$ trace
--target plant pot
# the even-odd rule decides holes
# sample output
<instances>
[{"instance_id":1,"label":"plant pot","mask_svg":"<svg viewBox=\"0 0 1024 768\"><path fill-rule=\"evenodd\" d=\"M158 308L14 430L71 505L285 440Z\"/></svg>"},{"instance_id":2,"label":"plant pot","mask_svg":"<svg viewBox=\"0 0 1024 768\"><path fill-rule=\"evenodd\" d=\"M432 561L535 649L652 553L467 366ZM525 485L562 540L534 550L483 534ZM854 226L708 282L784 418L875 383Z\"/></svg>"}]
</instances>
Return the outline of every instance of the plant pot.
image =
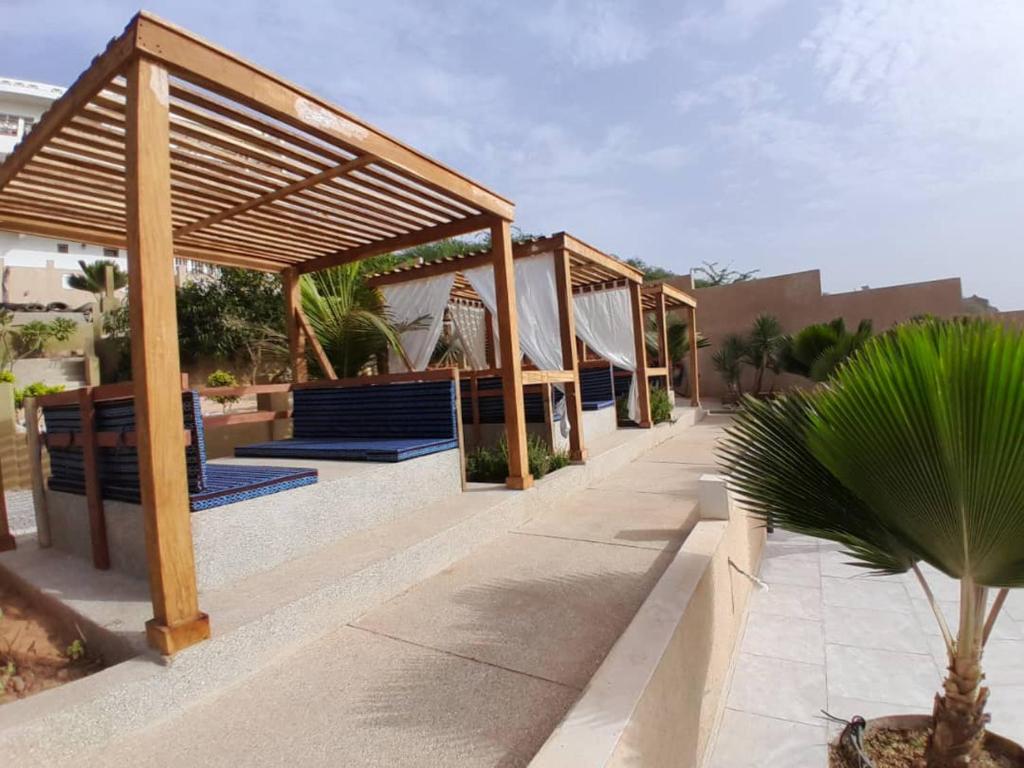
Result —
<instances>
[{"instance_id":1,"label":"plant pot","mask_svg":"<svg viewBox=\"0 0 1024 768\"><path fill-rule=\"evenodd\" d=\"M870 735L874 729L903 730L910 731L931 728L932 720L932 715L894 715L867 720L865 735ZM1015 766L1024 767L1024 747L1009 739L987 730L985 741L985 748L993 755L997 755L1011 760Z\"/></svg>"}]
</instances>

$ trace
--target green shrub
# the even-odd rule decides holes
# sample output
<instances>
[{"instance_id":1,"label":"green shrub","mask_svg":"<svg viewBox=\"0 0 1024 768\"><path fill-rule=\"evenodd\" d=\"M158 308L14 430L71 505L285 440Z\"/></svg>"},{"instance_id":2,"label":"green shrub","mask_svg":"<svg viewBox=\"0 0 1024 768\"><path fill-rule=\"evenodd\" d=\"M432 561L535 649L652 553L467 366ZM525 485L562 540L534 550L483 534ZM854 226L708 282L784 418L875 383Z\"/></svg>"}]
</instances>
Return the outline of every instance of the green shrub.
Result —
<instances>
[{"instance_id":1,"label":"green shrub","mask_svg":"<svg viewBox=\"0 0 1024 768\"><path fill-rule=\"evenodd\" d=\"M617 420L620 422L626 422L630 421L628 411L628 397L620 397L616 399L616 408Z\"/></svg>"},{"instance_id":2,"label":"green shrub","mask_svg":"<svg viewBox=\"0 0 1024 768\"><path fill-rule=\"evenodd\" d=\"M66 342L73 336L78 326L75 321L65 317L58 317L50 322L50 329L52 338L59 342Z\"/></svg>"},{"instance_id":3,"label":"green shrub","mask_svg":"<svg viewBox=\"0 0 1024 768\"><path fill-rule=\"evenodd\" d=\"M470 482L504 482L509 475L508 464L508 448L506 438L502 437L498 444L494 448L482 447L467 455L467 476ZM551 472L566 466L570 462L567 452L553 452L539 436L530 433L527 437L527 453L529 472L538 479Z\"/></svg>"},{"instance_id":4,"label":"green shrub","mask_svg":"<svg viewBox=\"0 0 1024 768\"><path fill-rule=\"evenodd\" d=\"M650 390L650 401L652 421L656 424L671 420L673 405L666 389L653 387Z\"/></svg>"},{"instance_id":5,"label":"green shrub","mask_svg":"<svg viewBox=\"0 0 1024 768\"><path fill-rule=\"evenodd\" d=\"M15 383L15 377L12 371L6 370L0 372L0 383Z\"/></svg>"},{"instance_id":6,"label":"green shrub","mask_svg":"<svg viewBox=\"0 0 1024 768\"><path fill-rule=\"evenodd\" d=\"M206 383L208 387L238 387L238 381L233 373L219 369L208 375ZM231 407L229 406L239 401L239 397L235 396L214 396L211 399L221 405L225 412Z\"/></svg>"},{"instance_id":7,"label":"green shrub","mask_svg":"<svg viewBox=\"0 0 1024 768\"><path fill-rule=\"evenodd\" d=\"M14 392L15 406L19 408L23 407L25 397L38 397L65 391L65 385L48 385L42 382L33 382L22 388L16 388Z\"/></svg>"}]
</instances>

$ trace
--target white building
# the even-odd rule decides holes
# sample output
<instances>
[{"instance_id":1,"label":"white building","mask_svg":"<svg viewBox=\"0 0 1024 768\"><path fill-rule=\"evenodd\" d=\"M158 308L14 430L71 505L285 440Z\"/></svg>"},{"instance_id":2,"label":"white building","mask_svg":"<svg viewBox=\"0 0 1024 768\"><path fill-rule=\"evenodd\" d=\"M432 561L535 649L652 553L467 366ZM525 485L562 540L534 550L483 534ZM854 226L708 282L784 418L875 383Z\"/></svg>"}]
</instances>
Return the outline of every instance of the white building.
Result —
<instances>
[{"instance_id":1,"label":"white building","mask_svg":"<svg viewBox=\"0 0 1024 768\"><path fill-rule=\"evenodd\" d=\"M0 231L0 275L2 279L1 301L6 304L24 304L48 305L59 302L73 308L92 300L91 294L71 289L67 284L69 276L79 271L79 260L90 262L103 258L115 260L125 270L127 265L124 251L82 243L66 242L28 235L21 235ZM4 159L34 126L53 102L66 92L63 87L0 76L0 162ZM181 259L176 268L179 275L210 272L210 266Z\"/></svg>"}]
</instances>

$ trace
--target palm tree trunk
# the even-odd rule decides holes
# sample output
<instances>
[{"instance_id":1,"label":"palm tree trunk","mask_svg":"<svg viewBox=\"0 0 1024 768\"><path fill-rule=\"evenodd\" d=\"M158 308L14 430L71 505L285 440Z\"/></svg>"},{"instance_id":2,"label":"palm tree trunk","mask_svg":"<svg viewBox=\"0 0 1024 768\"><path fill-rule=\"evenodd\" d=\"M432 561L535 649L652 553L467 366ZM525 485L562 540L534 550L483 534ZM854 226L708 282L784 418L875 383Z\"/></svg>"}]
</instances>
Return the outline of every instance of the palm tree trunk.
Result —
<instances>
[{"instance_id":1,"label":"palm tree trunk","mask_svg":"<svg viewBox=\"0 0 1024 768\"><path fill-rule=\"evenodd\" d=\"M975 585L972 579L964 578L961 582L960 621L957 643L950 657L948 672L941 694L937 694L933 710L934 729L925 758L928 768L965 768L973 764L981 749L989 716L985 711L989 690L981 684L984 678L981 666L988 589Z\"/></svg>"}]
</instances>

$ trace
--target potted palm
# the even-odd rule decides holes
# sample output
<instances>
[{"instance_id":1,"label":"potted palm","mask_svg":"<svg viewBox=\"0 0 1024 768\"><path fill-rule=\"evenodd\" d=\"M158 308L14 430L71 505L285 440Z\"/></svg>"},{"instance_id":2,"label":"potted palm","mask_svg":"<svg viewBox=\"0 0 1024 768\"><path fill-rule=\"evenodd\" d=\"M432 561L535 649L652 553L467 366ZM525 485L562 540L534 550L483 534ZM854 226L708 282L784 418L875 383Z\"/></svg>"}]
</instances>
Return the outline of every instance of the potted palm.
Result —
<instances>
[{"instance_id":1,"label":"potted palm","mask_svg":"<svg viewBox=\"0 0 1024 768\"><path fill-rule=\"evenodd\" d=\"M934 701L931 716L900 723L928 732L923 764L931 768L980 765L1024 765L1024 750L985 731L988 719L982 662L985 645L1010 589L1024 585L1024 334L989 321L949 322L909 323L871 340L836 372L829 382L810 392L794 392L771 402L748 399L722 445L722 459L731 485L749 509L781 528L839 542L855 564L882 575L913 571L934 611L946 645L949 672ZM919 566L923 562L960 581L959 627L949 627ZM1000 754L1002 762L982 762L985 749Z\"/></svg>"}]
</instances>

